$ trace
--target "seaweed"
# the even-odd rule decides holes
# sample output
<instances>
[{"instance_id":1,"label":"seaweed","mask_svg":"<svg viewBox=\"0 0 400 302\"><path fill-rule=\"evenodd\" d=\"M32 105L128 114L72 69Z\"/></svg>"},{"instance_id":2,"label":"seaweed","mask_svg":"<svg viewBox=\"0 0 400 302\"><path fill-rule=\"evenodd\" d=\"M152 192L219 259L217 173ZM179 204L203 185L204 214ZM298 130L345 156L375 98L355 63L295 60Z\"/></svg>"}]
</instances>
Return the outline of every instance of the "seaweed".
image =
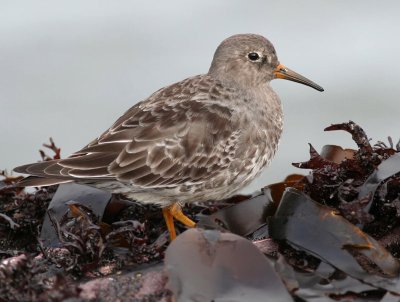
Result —
<instances>
[{"instance_id":1,"label":"seaweed","mask_svg":"<svg viewBox=\"0 0 400 302\"><path fill-rule=\"evenodd\" d=\"M395 301L400 294L399 276L400 236L400 143L394 144L390 137L387 143L379 141L373 146L361 127L351 122L330 125L325 131L341 130L350 133L357 147L349 150L335 145L325 145L319 153L310 143L310 160L292 165L302 169L309 169L309 175L290 175L282 182L268 185L251 196L238 195L225 200L189 204L184 209L185 215L198 222L196 230L186 230L185 226L177 223L178 232L183 233L170 245L161 210L153 205L137 203L122 196L74 184L66 184L27 191L13 186L20 178L4 174L0 185L0 239L0 301L61 301L70 297L86 301L104 301L118 298L139 301L169 301L174 298L183 301L190 298L241 300L242 294L249 301L258 299L262 296L265 301L349 301ZM50 143L43 146L55 154L50 156L41 151L42 161L61 157L61 151L50 138Z\"/></svg>"}]
</instances>

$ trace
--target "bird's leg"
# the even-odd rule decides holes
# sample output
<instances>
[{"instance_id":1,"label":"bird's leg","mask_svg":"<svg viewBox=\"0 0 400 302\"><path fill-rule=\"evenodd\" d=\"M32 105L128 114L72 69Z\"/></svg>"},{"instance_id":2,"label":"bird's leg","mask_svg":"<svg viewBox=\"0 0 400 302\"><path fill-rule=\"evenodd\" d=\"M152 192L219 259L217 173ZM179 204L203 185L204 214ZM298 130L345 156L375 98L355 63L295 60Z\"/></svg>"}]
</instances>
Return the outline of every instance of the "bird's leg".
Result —
<instances>
[{"instance_id":1,"label":"bird's leg","mask_svg":"<svg viewBox=\"0 0 400 302\"><path fill-rule=\"evenodd\" d=\"M174 203L170 208L171 215L177 220L179 221L186 226L191 228L195 227L196 223L189 218L182 212L182 208L180 204L178 203Z\"/></svg>"},{"instance_id":2,"label":"bird's leg","mask_svg":"<svg viewBox=\"0 0 400 302\"><path fill-rule=\"evenodd\" d=\"M172 215L170 212L169 207L162 209L163 214L170 237L171 241L175 239L176 237L176 233Z\"/></svg>"},{"instance_id":3,"label":"bird's leg","mask_svg":"<svg viewBox=\"0 0 400 302\"><path fill-rule=\"evenodd\" d=\"M176 233L174 224L173 219L174 218L179 221L186 226L191 228L195 226L197 224L196 223L186 216L184 214L182 211L181 205L178 203L174 203L174 204L168 207L162 209L164 218L170 235L170 239L173 240L176 238Z\"/></svg>"}]
</instances>

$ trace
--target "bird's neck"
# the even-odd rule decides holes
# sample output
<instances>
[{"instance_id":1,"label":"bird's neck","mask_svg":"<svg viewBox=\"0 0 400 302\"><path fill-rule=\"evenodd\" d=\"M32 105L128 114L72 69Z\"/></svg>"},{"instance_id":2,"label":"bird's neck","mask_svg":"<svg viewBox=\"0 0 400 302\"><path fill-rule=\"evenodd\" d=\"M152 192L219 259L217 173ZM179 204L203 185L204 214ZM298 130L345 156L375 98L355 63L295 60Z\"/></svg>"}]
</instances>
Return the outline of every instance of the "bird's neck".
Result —
<instances>
[{"instance_id":1,"label":"bird's neck","mask_svg":"<svg viewBox=\"0 0 400 302\"><path fill-rule=\"evenodd\" d=\"M222 83L222 85L226 87L230 87L236 89L242 89L244 90L256 88L263 84L263 80L258 77L253 73L249 71L239 69L239 64L212 64L208 72L208 75Z\"/></svg>"},{"instance_id":2,"label":"bird's neck","mask_svg":"<svg viewBox=\"0 0 400 302\"><path fill-rule=\"evenodd\" d=\"M275 127L282 128L283 112L281 102L277 94L273 90L269 84L270 83L265 83L265 84L246 90L244 95L248 103L249 110L253 112L253 116L260 119L262 121L266 121L270 122L273 121Z\"/></svg>"}]
</instances>

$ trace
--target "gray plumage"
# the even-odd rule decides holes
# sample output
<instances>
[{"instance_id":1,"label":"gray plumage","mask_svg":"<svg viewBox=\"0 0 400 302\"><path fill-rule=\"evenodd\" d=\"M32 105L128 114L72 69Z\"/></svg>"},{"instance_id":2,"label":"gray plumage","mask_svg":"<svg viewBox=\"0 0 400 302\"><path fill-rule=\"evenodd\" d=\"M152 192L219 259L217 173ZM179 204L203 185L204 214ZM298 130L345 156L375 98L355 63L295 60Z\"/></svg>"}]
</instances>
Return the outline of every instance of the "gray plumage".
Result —
<instances>
[{"instance_id":1,"label":"gray plumage","mask_svg":"<svg viewBox=\"0 0 400 302\"><path fill-rule=\"evenodd\" d=\"M258 175L274 156L281 136L283 121L283 114L280 100L268 83L277 76L276 69L279 64L273 45L262 36L250 34L233 36L222 42L216 51L208 74L189 78L159 90L143 101L132 107L123 115L105 132L82 149L76 152L68 158L26 165L15 168L15 171L32 175L21 182L20 185L45 185L72 181L123 194L138 201L166 206L178 201L182 203L196 201L221 199L229 196L242 188ZM255 60L250 59L249 53L255 53L260 57ZM310 81L304 84L314 87Z\"/></svg>"}]
</instances>

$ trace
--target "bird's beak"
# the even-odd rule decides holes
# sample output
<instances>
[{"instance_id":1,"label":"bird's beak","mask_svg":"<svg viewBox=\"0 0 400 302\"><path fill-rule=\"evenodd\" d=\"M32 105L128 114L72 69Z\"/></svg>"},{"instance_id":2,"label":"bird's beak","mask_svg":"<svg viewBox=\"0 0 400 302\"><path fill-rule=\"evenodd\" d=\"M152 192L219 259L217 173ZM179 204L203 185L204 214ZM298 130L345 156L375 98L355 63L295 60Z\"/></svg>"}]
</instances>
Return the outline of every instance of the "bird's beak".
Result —
<instances>
[{"instance_id":1,"label":"bird's beak","mask_svg":"<svg viewBox=\"0 0 400 302\"><path fill-rule=\"evenodd\" d=\"M296 82L309 86L319 91L324 91L324 89L323 88L312 81L297 73L284 66L283 64L279 64L274 71L275 77L278 78L284 79Z\"/></svg>"}]
</instances>

